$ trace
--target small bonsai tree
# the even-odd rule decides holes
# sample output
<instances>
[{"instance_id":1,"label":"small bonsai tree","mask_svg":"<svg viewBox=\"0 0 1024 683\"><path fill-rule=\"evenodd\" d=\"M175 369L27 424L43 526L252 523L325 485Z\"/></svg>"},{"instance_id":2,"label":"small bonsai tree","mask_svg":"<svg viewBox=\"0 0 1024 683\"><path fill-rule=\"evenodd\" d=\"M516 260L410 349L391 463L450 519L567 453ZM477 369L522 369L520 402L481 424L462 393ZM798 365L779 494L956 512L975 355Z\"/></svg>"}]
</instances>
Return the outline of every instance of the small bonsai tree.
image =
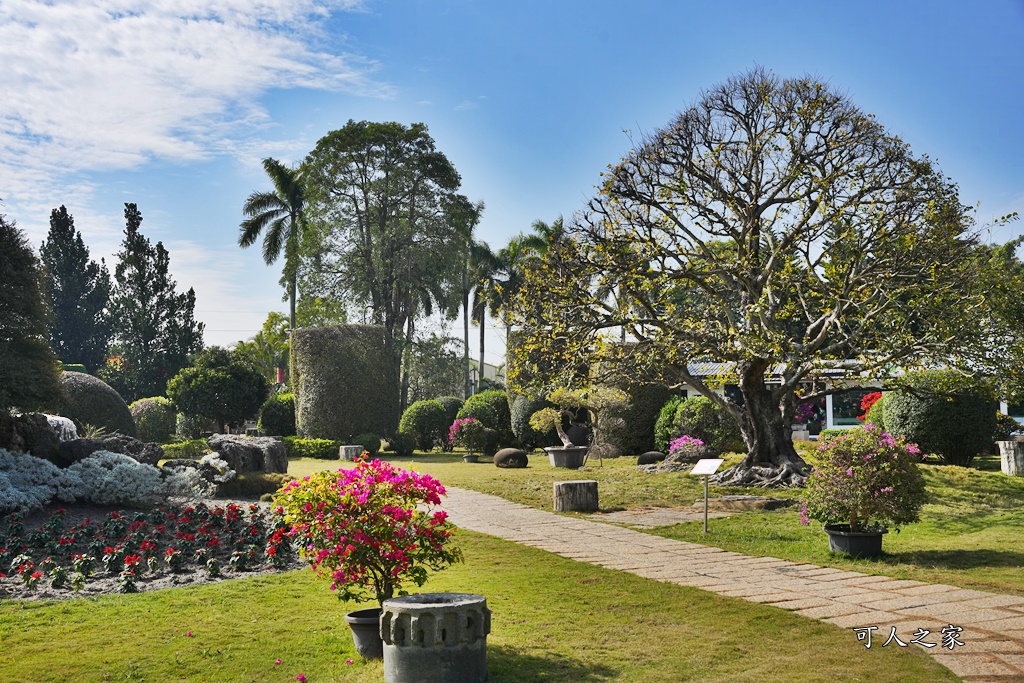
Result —
<instances>
[{"instance_id":1,"label":"small bonsai tree","mask_svg":"<svg viewBox=\"0 0 1024 683\"><path fill-rule=\"evenodd\" d=\"M554 390L546 398L557 407L544 408L534 413L530 419L530 427L542 433L554 428L566 449L584 444L574 444L562 426L564 418L573 426L579 426L583 423L578 420L580 410L586 411L590 419L591 433L591 447L601 444L604 433L613 428L621 418L607 417L609 413L620 412L626 402L626 396L622 391L609 387L591 387L579 389L570 389L563 387ZM599 454L600 462L603 467L603 459Z\"/></svg>"}]
</instances>

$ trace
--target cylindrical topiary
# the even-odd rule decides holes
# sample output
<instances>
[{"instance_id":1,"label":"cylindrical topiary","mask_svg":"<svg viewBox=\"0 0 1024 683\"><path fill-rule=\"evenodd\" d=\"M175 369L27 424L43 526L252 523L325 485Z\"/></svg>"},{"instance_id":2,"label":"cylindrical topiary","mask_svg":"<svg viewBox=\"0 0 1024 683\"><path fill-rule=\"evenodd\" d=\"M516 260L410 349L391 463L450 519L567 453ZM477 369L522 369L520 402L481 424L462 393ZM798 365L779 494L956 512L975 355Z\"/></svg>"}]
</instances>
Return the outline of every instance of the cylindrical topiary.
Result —
<instances>
[{"instance_id":1,"label":"cylindrical topiary","mask_svg":"<svg viewBox=\"0 0 1024 683\"><path fill-rule=\"evenodd\" d=\"M76 422L80 432L85 425L103 428L108 433L116 432L129 436L136 437L138 432L131 411L121 396L105 382L91 375L75 372L62 372L61 383L66 397L61 407L60 414Z\"/></svg>"},{"instance_id":2,"label":"cylindrical topiary","mask_svg":"<svg viewBox=\"0 0 1024 683\"><path fill-rule=\"evenodd\" d=\"M425 451L429 451L445 437L451 424L447 419L447 413L440 401L431 399L416 401L407 408L403 414L399 423L399 431L410 434L415 438L419 449Z\"/></svg>"},{"instance_id":3,"label":"cylindrical topiary","mask_svg":"<svg viewBox=\"0 0 1024 683\"><path fill-rule=\"evenodd\" d=\"M604 417L613 426L603 440L618 446L623 454L632 455L640 454L655 448L655 427L662 407L672 395L672 391L664 385L655 383L638 383L624 386L623 390L627 396L626 402L619 407L610 409Z\"/></svg>"},{"instance_id":4,"label":"cylindrical topiary","mask_svg":"<svg viewBox=\"0 0 1024 683\"><path fill-rule=\"evenodd\" d=\"M292 333L291 351L293 360L297 432L300 436L318 438L347 439L353 434L365 430L383 434L397 433L399 417L399 387L397 362L383 326L343 325L333 327L297 329Z\"/></svg>"},{"instance_id":5,"label":"cylindrical topiary","mask_svg":"<svg viewBox=\"0 0 1024 683\"><path fill-rule=\"evenodd\" d=\"M505 392L495 390L482 392L469 397L458 412L457 419L473 417L488 427L498 432L498 441L501 447L509 446L513 444L515 438L512 432L509 404Z\"/></svg>"},{"instance_id":6,"label":"cylindrical topiary","mask_svg":"<svg viewBox=\"0 0 1024 683\"><path fill-rule=\"evenodd\" d=\"M544 433L538 431L531 426L529 421L531 416L538 411L544 408L554 407L553 403L543 398L536 398L518 394L512 394L510 401L510 417L512 431L520 447L529 450L540 447L557 446L560 442L557 433L553 428Z\"/></svg>"},{"instance_id":7,"label":"cylindrical topiary","mask_svg":"<svg viewBox=\"0 0 1024 683\"><path fill-rule=\"evenodd\" d=\"M968 467L976 455L984 452L990 447L996 424L994 396L990 388L978 382L974 382L951 370L932 370L913 373L904 378L904 388L888 393L885 398L884 419L887 431L919 446L925 453L940 455L946 464Z\"/></svg>"},{"instance_id":8,"label":"cylindrical topiary","mask_svg":"<svg viewBox=\"0 0 1024 683\"><path fill-rule=\"evenodd\" d=\"M175 433L176 427L176 413L172 402L167 397L150 397L133 402L130 407L130 411L137 427L139 439L146 442L164 443L170 441Z\"/></svg>"},{"instance_id":9,"label":"cylindrical topiary","mask_svg":"<svg viewBox=\"0 0 1024 683\"><path fill-rule=\"evenodd\" d=\"M259 430L265 435L282 436L296 436L295 407L294 395L289 393L283 393L271 396L261 407L258 425Z\"/></svg>"}]
</instances>

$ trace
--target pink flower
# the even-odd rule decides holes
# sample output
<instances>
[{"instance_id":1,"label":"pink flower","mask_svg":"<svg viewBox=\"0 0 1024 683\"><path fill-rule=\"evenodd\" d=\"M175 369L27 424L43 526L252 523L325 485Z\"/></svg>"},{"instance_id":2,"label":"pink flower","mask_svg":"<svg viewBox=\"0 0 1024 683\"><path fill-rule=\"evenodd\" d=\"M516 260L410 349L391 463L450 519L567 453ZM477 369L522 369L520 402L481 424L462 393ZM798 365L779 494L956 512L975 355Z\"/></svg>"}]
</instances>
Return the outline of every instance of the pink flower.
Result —
<instances>
[{"instance_id":1,"label":"pink flower","mask_svg":"<svg viewBox=\"0 0 1024 683\"><path fill-rule=\"evenodd\" d=\"M851 467L846 470L846 474L849 476L853 476L853 472Z\"/></svg>"},{"instance_id":2,"label":"pink flower","mask_svg":"<svg viewBox=\"0 0 1024 683\"><path fill-rule=\"evenodd\" d=\"M186 637L193 637L193 633L192 631L188 631L186 634Z\"/></svg>"},{"instance_id":3,"label":"pink flower","mask_svg":"<svg viewBox=\"0 0 1024 683\"><path fill-rule=\"evenodd\" d=\"M275 660L275 664L278 665L282 664L282 660L279 658Z\"/></svg>"},{"instance_id":4,"label":"pink flower","mask_svg":"<svg viewBox=\"0 0 1024 683\"><path fill-rule=\"evenodd\" d=\"M296 679L299 683L303 683L308 680L307 679L303 674L299 674L300 675L297 675Z\"/></svg>"},{"instance_id":5,"label":"pink flower","mask_svg":"<svg viewBox=\"0 0 1024 683\"><path fill-rule=\"evenodd\" d=\"M345 663L348 665L352 665L353 664L353 660L349 658L347 658Z\"/></svg>"}]
</instances>

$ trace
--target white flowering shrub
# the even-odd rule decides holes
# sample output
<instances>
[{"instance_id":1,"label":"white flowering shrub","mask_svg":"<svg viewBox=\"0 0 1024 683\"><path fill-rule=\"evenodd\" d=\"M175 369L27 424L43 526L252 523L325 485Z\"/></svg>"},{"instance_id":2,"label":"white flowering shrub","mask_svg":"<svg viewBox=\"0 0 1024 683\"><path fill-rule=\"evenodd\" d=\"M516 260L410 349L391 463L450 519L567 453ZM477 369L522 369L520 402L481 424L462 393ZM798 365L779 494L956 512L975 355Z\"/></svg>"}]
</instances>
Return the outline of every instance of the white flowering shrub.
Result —
<instances>
[{"instance_id":1,"label":"white flowering shrub","mask_svg":"<svg viewBox=\"0 0 1024 683\"><path fill-rule=\"evenodd\" d=\"M211 452L202 457L200 464L208 465L217 470L219 474L214 477L214 481L219 484L225 483L236 477L236 472L232 470L227 462L221 458L219 453L215 452Z\"/></svg>"},{"instance_id":2,"label":"white flowering shrub","mask_svg":"<svg viewBox=\"0 0 1024 683\"><path fill-rule=\"evenodd\" d=\"M13 453L0 448L0 513L17 510L29 511L41 508L53 498L64 479L64 473L50 462L24 453Z\"/></svg>"},{"instance_id":3,"label":"white flowering shrub","mask_svg":"<svg viewBox=\"0 0 1024 683\"><path fill-rule=\"evenodd\" d=\"M217 486L204 478L197 468L188 467L173 470L165 476L164 481L166 495L173 497L192 499L212 498L217 492Z\"/></svg>"},{"instance_id":4,"label":"white flowering shrub","mask_svg":"<svg viewBox=\"0 0 1024 683\"><path fill-rule=\"evenodd\" d=\"M65 472L80 478L80 487L75 490L75 498L103 505L125 505L135 507L145 507L159 502L164 496L164 483L157 468L140 462L126 455L105 451L97 451L88 457L72 465Z\"/></svg>"}]
</instances>

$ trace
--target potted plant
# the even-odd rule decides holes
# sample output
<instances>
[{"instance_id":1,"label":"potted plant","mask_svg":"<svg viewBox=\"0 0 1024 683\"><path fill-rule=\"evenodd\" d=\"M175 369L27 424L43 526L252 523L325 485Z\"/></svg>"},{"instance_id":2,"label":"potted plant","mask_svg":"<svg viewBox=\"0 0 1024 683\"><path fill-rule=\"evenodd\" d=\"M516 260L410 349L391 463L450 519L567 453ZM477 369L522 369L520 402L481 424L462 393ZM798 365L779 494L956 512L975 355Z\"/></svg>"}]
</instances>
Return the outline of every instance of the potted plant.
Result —
<instances>
[{"instance_id":1,"label":"potted plant","mask_svg":"<svg viewBox=\"0 0 1024 683\"><path fill-rule=\"evenodd\" d=\"M464 462L478 462L478 455L473 451L483 451L486 444L487 435L484 424L472 417L467 417L456 420L451 426L449 432L449 439L452 444L466 448L467 454L463 456Z\"/></svg>"},{"instance_id":2,"label":"potted plant","mask_svg":"<svg viewBox=\"0 0 1024 683\"><path fill-rule=\"evenodd\" d=\"M318 575L331 581L331 590L338 591L339 600L366 601L373 596L379 607L354 611L346 615L358 652L368 659L383 657L383 648L379 628L380 604L396 595L406 595L402 584L410 580L419 587L426 581L428 569L439 570L462 559L461 550L449 546L454 527L446 521L446 512L431 510L445 493L444 487L430 476L402 470L379 460L370 461L358 460L355 468L318 473L286 485L277 499L277 510L282 516L296 545Z\"/></svg>"},{"instance_id":3,"label":"potted plant","mask_svg":"<svg viewBox=\"0 0 1024 683\"><path fill-rule=\"evenodd\" d=\"M820 446L817 452L818 460L806 481L800 522L807 525L812 518L822 522L829 536L831 549L857 557L874 557L880 554L883 534L887 533L889 525L896 527L918 521L920 510L926 498L925 484L917 466L923 456L919 448L894 437L869 423L862 428L850 430Z\"/></svg>"},{"instance_id":4,"label":"potted plant","mask_svg":"<svg viewBox=\"0 0 1024 683\"><path fill-rule=\"evenodd\" d=\"M548 407L533 413L530 418L530 426L540 432L547 432L554 428L563 445L559 447L550 447L543 449L548 453L551 466L577 469L585 465L588 446L581 444L575 444L567 434L562 425L564 418L572 426L582 425L578 418L580 411L585 411L589 418L591 430L591 447L600 444L603 433L612 427L612 422L620 419L610 417L609 413L622 407L626 401L625 393L609 387L595 387L572 389L562 387L554 390L547 396L547 400L555 404L557 408ZM599 460L603 467L603 457Z\"/></svg>"}]
</instances>

